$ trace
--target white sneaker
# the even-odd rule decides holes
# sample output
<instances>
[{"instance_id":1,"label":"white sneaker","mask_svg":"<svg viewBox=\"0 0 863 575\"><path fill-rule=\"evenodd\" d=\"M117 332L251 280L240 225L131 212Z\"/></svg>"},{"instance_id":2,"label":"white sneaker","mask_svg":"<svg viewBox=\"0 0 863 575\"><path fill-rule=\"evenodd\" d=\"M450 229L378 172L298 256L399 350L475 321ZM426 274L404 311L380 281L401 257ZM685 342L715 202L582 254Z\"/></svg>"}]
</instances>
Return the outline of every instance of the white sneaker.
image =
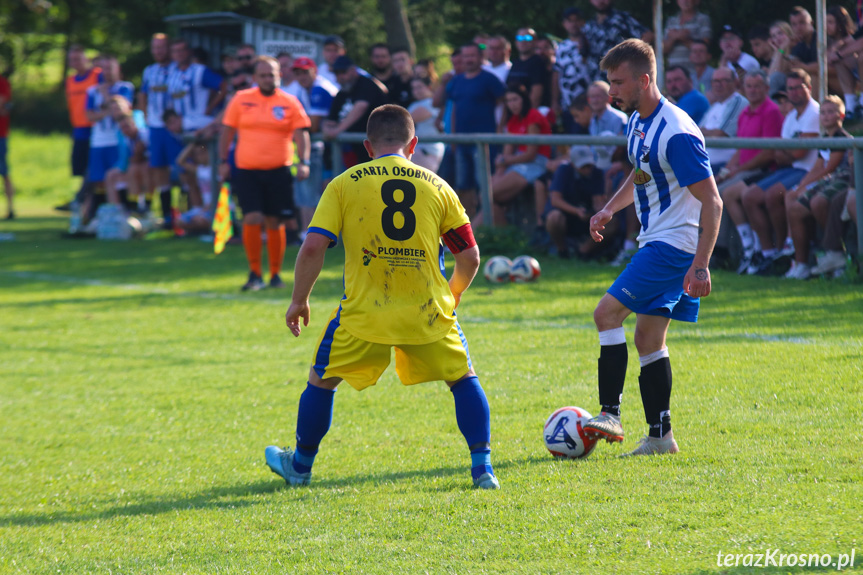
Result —
<instances>
[{"instance_id":1,"label":"white sneaker","mask_svg":"<svg viewBox=\"0 0 863 575\"><path fill-rule=\"evenodd\" d=\"M845 267L846 263L846 259L844 253L840 251L827 251L822 257L818 258L818 264L810 270L811 275L819 275L826 274Z\"/></svg>"},{"instance_id":2,"label":"white sneaker","mask_svg":"<svg viewBox=\"0 0 863 575\"><path fill-rule=\"evenodd\" d=\"M783 276L787 279L805 280L810 277L810 267L806 264L798 262L795 262L792 268Z\"/></svg>"},{"instance_id":3,"label":"white sneaker","mask_svg":"<svg viewBox=\"0 0 863 575\"><path fill-rule=\"evenodd\" d=\"M648 436L643 436L639 443L639 446L631 452L620 456L623 457L646 455L671 454L679 453L679 448L673 436L673 431L669 430L662 438L656 438Z\"/></svg>"},{"instance_id":4,"label":"white sneaker","mask_svg":"<svg viewBox=\"0 0 863 575\"><path fill-rule=\"evenodd\" d=\"M789 257L793 256L795 252L795 248L792 241L789 237L785 242L781 250L778 255L780 257Z\"/></svg>"}]
</instances>

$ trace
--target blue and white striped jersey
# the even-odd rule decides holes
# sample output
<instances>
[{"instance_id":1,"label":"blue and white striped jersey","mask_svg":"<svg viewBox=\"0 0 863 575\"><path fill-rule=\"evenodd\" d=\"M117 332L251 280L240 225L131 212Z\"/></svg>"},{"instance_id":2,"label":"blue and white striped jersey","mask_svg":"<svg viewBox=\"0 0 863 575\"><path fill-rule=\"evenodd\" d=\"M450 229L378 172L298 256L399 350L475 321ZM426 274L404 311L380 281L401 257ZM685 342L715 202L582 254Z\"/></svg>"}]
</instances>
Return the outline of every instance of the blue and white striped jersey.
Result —
<instances>
[{"instance_id":1,"label":"blue and white striped jersey","mask_svg":"<svg viewBox=\"0 0 863 575\"><path fill-rule=\"evenodd\" d=\"M118 133L118 125L109 114L101 120L93 124L90 136L90 146L96 148L117 146L119 142ZM87 90L86 110L99 111L107 103L99 84ZM110 96L119 95L123 97L132 105L134 94L134 86L129 82L121 81L113 84L108 91Z\"/></svg>"},{"instance_id":2,"label":"blue and white striped jersey","mask_svg":"<svg viewBox=\"0 0 863 575\"><path fill-rule=\"evenodd\" d=\"M214 118L206 113L212 91L220 89L222 77L202 64L192 63L184 71L175 65L169 75L168 82L169 92L171 96L173 108L182 118L184 132L206 127Z\"/></svg>"},{"instance_id":3,"label":"blue and white striped jersey","mask_svg":"<svg viewBox=\"0 0 863 575\"><path fill-rule=\"evenodd\" d=\"M163 115L166 110L172 108L172 99L169 93L168 82L169 75L175 66L173 63L165 64L153 63L143 71L141 91L147 96L146 117L148 126L152 128L164 128Z\"/></svg>"},{"instance_id":4,"label":"blue and white striped jersey","mask_svg":"<svg viewBox=\"0 0 863 575\"><path fill-rule=\"evenodd\" d=\"M712 173L702 134L693 120L685 112L662 97L656 109L649 117L641 118L637 111L632 114L626 129L628 156L635 169L634 202L641 226L638 240L640 247L652 241L662 241L689 253L696 252L701 204L685 187L710 177Z\"/></svg>"}]
</instances>

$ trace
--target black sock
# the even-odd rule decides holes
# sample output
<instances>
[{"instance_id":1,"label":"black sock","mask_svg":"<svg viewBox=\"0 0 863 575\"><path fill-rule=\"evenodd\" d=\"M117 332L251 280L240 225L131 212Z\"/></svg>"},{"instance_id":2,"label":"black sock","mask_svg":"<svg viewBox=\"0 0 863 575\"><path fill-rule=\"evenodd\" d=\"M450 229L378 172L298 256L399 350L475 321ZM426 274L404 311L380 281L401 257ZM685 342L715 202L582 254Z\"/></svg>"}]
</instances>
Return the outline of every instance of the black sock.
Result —
<instances>
[{"instance_id":1,"label":"black sock","mask_svg":"<svg viewBox=\"0 0 863 575\"><path fill-rule=\"evenodd\" d=\"M627 347L625 343L611 345L602 345L598 365L599 397L602 411L616 416L620 416L620 407L621 397L624 386L628 357Z\"/></svg>"},{"instance_id":2,"label":"black sock","mask_svg":"<svg viewBox=\"0 0 863 575\"><path fill-rule=\"evenodd\" d=\"M641 373L639 377L639 383L646 420L650 427L649 432L649 437L661 438L671 429L670 416L670 399L672 387L672 372L669 357L664 357L641 368Z\"/></svg>"},{"instance_id":3,"label":"black sock","mask_svg":"<svg viewBox=\"0 0 863 575\"><path fill-rule=\"evenodd\" d=\"M166 220L171 220L172 214L172 192L171 188L161 188L159 193L160 193L161 208L163 217Z\"/></svg>"}]
</instances>

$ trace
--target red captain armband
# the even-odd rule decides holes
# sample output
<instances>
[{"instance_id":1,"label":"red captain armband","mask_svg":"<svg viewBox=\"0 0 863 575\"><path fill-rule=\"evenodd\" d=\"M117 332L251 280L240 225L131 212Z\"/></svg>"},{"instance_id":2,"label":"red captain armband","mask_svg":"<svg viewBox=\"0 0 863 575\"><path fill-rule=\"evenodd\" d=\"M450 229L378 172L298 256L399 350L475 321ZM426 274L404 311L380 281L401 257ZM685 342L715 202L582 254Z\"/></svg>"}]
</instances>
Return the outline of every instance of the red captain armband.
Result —
<instances>
[{"instance_id":1,"label":"red captain armband","mask_svg":"<svg viewBox=\"0 0 863 575\"><path fill-rule=\"evenodd\" d=\"M451 253L456 254L477 245L472 230L471 225L468 223L456 229L451 229L443 235L444 242L449 249Z\"/></svg>"}]
</instances>

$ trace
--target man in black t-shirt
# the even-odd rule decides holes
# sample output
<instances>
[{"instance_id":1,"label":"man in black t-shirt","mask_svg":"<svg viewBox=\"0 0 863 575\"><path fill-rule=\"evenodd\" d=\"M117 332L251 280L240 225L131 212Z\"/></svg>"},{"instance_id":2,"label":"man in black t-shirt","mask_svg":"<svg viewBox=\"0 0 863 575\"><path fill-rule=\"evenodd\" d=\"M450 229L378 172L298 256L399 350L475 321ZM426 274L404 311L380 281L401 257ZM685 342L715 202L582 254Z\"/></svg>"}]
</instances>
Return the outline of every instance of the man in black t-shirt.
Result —
<instances>
[{"instance_id":1,"label":"man in black t-shirt","mask_svg":"<svg viewBox=\"0 0 863 575\"><path fill-rule=\"evenodd\" d=\"M519 29L516 36L516 46L518 53L518 58L513 61L507 80L507 85L520 84L528 87L532 108L539 108L543 100L544 91L550 72L543 57L535 53L535 46L536 32L531 28L524 27Z\"/></svg>"},{"instance_id":2,"label":"man in black t-shirt","mask_svg":"<svg viewBox=\"0 0 863 575\"><path fill-rule=\"evenodd\" d=\"M387 88L377 79L364 76L359 74L353 61L347 56L338 56L331 68L336 75L341 88L332 103L328 117L324 124L322 131L326 138L333 139L343 132L365 133L369 116L373 110L379 106L387 103ZM342 144L343 161L346 168L371 160L361 142L356 144Z\"/></svg>"}]
</instances>

